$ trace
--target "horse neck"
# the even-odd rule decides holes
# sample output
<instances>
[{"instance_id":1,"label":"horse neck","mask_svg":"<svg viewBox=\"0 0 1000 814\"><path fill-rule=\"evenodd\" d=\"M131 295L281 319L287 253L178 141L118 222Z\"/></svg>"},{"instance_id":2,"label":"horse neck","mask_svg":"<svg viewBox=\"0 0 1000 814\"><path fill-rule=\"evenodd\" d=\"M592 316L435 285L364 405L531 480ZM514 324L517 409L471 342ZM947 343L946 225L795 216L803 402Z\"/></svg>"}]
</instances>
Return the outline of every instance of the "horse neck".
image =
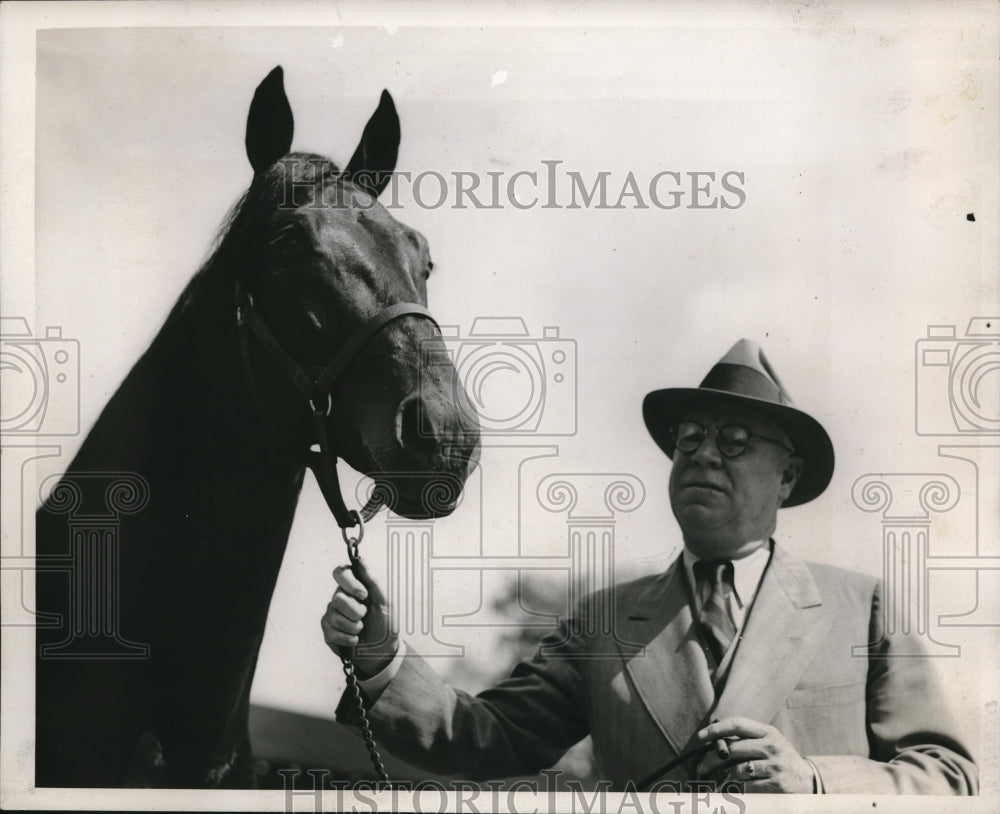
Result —
<instances>
[{"instance_id":1,"label":"horse neck","mask_svg":"<svg viewBox=\"0 0 1000 814\"><path fill-rule=\"evenodd\" d=\"M268 426L256 405L247 375L235 316L234 281L217 270L205 269L192 281L154 340L108 404L78 455L86 468L102 458L150 459L174 457L200 467L214 467L282 480L301 476L302 464L281 441L281 428Z\"/></svg>"}]
</instances>

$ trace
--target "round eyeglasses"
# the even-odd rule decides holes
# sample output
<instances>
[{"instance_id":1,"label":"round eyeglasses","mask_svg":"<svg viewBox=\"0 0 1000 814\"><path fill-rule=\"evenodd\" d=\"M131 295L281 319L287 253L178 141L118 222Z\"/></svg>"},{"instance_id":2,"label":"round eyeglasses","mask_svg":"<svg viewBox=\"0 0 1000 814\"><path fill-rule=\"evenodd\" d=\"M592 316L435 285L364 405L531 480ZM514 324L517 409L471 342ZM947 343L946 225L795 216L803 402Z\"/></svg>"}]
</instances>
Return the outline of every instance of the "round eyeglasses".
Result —
<instances>
[{"instance_id":1,"label":"round eyeglasses","mask_svg":"<svg viewBox=\"0 0 1000 814\"><path fill-rule=\"evenodd\" d=\"M747 428L740 425L725 425L714 428L716 445L720 453L727 458L734 458L744 453L749 446L750 440L754 438L766 441L777 445L794 454L794 449L779 440L751 432ZM709 434L709 429L693 421L684 421L670 428L676 448L686 453L694 453L701 445Z\"/></svg>"}]
</instances>

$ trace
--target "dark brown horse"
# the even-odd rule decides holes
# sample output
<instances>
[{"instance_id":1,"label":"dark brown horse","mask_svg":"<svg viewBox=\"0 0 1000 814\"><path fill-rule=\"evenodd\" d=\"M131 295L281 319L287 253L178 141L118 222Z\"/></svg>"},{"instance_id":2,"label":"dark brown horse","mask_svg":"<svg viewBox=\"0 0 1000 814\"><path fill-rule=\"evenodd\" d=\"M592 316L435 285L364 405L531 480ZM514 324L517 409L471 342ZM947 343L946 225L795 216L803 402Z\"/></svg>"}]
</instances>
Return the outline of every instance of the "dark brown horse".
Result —
<instances>
[{"instance_id":1,"label":"dark brown horse","mask_svg":"<svg viewBox=\"0 0 1000 814\"><path fill-rule=\"evenodd\" d=\"M270 602L316 432L316 406L335 454L382 484L382 500L407 517L443 516L452 510L479 449L479 425L453 367L446 362L435 322L420 313L432 264L424 236L396 221L377 201L396 164L400 122L386 92L345 171L321 156L289 152L294 125L278 67L259 85L248 115L246 149L255 177L227 220L213 254L188 285L157 336L105 408L69 468L37 513L38 611L36 786L253 786L253 765L248 736L248 699ZM379 326L312 405L279 355L303 371L323 369L358 331L397 302L418 306ZM269 348L246 318L248 308L282 351ZM119 509L112 535L105 519L110 506ZM326 542L333 528L316 533Z\"/></svg>"}]
</instances>

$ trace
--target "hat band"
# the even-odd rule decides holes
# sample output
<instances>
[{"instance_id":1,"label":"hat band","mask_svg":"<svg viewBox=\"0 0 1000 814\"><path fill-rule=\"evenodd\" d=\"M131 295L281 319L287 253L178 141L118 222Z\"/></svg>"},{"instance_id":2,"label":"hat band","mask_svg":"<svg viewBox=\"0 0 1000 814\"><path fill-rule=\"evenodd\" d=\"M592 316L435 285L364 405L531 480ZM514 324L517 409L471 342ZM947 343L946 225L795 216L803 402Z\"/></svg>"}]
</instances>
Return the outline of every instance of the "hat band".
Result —
<instances>
[{"instance_id":1,"label":"hat band","mask_svg":"<svg viewBox=\"0 0 1000 814\"><path fill-rule=\"evenodd\" d=\"M720 363L715 365L701 383L699 388L707 388L767 401L778 404L791 404L790 400L784 399L780 390L773 381L759 371L743 365Z\"/></svg>"}]
</instances>

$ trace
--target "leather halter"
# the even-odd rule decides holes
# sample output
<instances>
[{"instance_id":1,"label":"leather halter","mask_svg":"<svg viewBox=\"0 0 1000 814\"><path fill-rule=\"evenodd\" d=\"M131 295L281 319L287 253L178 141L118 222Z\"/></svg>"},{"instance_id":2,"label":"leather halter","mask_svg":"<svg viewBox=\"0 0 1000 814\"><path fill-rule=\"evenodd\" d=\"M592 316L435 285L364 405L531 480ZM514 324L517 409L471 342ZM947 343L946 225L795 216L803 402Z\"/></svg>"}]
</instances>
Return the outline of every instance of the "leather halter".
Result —
<instances>
[{"instance_id":1,"label":"leather halter","mask_svg":"<svg viewBox=\"0 0 1000 814\"><path fill-rule=\"evenodd\" d=\"M238 290L236 298L237 325L247 325L272 358L291 380L309 404L319 451L310 450L306 456L306 463L313 471L325 500L344 534L345 542L356 547L363 532L363 520L357 511L347 509L341 493L336 467L337 455L330 443L326 422L332 407L332 388L339 377L366 344L391 322L405 316L418 316L437 323L425 307L416 303L402 302L386 307L360 326L325 367L311 366L304 368L287 352L255 310L252 296L247 292ZM346 529L360 526L357 538L348 537Z\"/></svg>"}]
</instances>

